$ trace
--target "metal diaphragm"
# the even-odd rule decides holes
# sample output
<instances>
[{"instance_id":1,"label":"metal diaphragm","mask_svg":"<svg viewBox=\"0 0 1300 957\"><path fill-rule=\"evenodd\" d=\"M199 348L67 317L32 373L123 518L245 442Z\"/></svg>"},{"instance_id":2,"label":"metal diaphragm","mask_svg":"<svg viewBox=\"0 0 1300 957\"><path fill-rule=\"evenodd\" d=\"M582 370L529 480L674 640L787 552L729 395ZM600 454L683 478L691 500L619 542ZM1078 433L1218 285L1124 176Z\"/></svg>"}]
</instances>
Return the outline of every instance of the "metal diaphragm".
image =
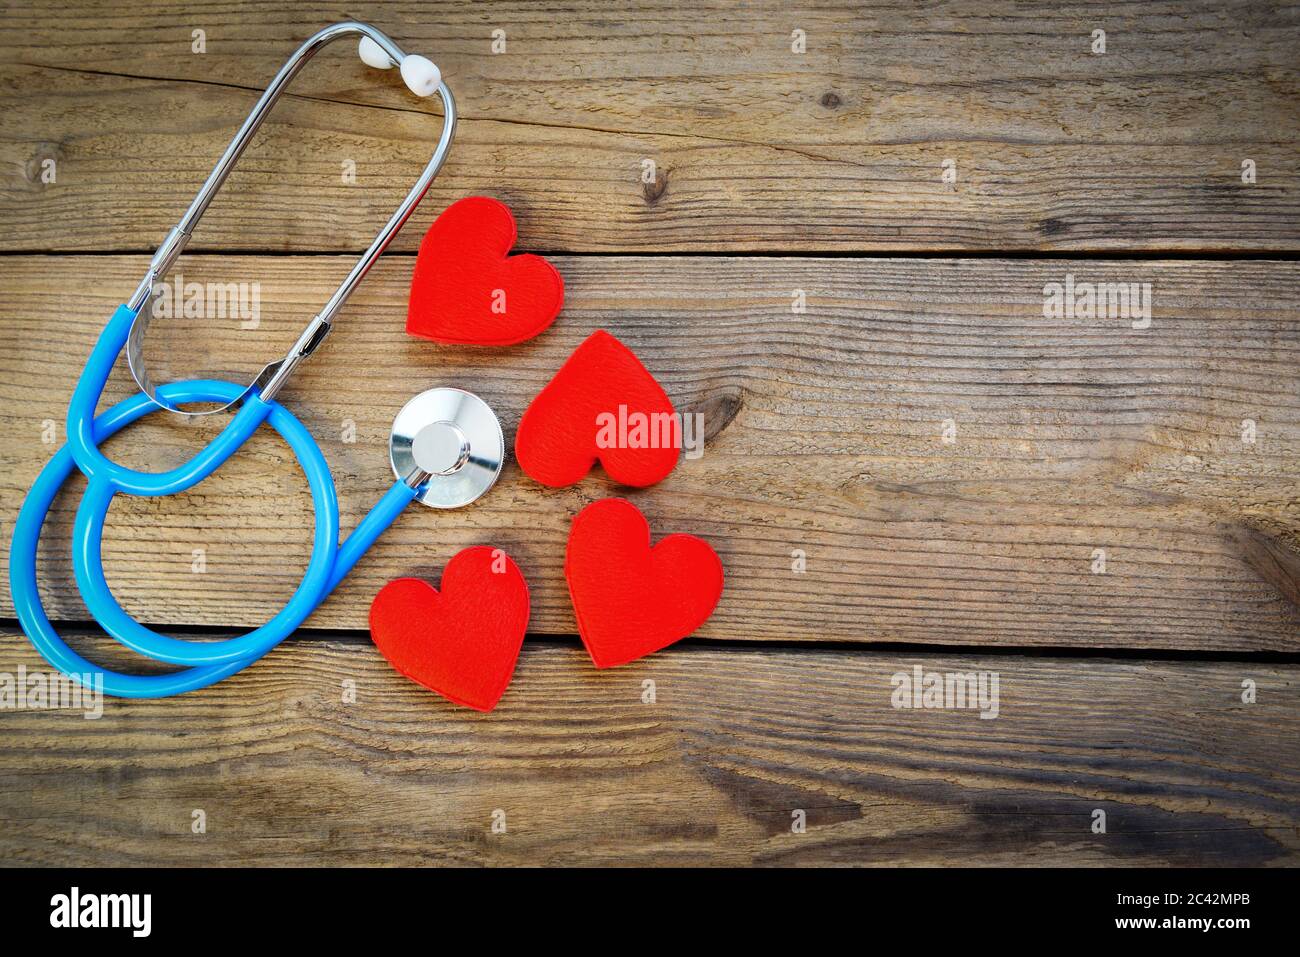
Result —
<instances>
[{"instance_id":1,"label":"metal diaphragm","mask_svg":"<svg viewBox=\"0 0 1300 957\"><path fill-rule=\"evenodd\" d=\"M494 484L503 466L505 447L503 432L496 416L486 402L474 394L456 388L435 388L415 396L404 406L395 419L390 437L390 459L396 477L417 486L416 499L430 507L447 509L460 507L476 500Z\"/></svg>"}]
</instances>

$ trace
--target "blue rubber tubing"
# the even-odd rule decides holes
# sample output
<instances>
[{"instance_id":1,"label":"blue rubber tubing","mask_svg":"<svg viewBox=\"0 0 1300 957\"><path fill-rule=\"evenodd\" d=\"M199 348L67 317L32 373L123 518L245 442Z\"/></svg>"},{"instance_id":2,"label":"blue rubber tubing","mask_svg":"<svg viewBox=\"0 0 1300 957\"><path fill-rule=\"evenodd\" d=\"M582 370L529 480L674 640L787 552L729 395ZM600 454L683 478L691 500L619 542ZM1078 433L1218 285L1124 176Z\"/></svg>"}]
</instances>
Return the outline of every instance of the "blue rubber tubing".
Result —
<instances>
[{"instance_id":1,"label":"blue rubber tubing","mask_svg":"<svg viewBox=\"0 0 1300 957\"><path fill-rule=\"evenodd\" d=\"M166 472L148 473L127 468L104 457L98 446L123 427L160 408L142 392L93 417L105 381L123 345L135 314L123 306L114 314L91 355L69 405L67 442L42 469L22 506L15 525L10 562L11 591L20 623L34 646L51 665L84 684L101 679L104 692L119 697L165 697L205 687L247 667L295 631L320 604L417 493L400 480L381 499L340 547L337 495L326 460L308 430L284 407L251 394L219 435L186 464ZM276 429L294 452L306 476L315 509L313 551L302 581L284 607L264 625L239 637L218 641L185 641L153 631L129 616L108 590L102 562L102 536L107 512L116 493L150 496L173 494L196 485L223 464L264 421ZM87 486L73 524L73 563L76 582L90 613L112 637L131 649L154 660L187 667L172 674L142 676L109 671L96 666L71 649L49 622L37 589L36 562L40 535L53 500L76 468L87 477ZM166 384L157 391L167 403L231 402L243 393L242 386L217 380L194 380Z\"/></svg>"}]
</instances>

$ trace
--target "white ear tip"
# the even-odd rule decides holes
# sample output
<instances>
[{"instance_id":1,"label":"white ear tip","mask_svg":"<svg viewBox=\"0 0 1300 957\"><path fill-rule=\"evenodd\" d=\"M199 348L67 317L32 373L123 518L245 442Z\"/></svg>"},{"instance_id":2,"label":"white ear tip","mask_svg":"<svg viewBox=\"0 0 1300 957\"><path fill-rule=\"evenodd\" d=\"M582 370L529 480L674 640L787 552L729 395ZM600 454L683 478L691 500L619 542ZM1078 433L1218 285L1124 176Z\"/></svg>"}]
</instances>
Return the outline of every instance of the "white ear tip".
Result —
<instances>
[{"instance_id":1,"label":"white ear tip","mask_svg":"<svg viewBox=\"0 0 1300 957\"><path fill-rule=\"evenodd\" d=\"M441 74L439 68L430 60L419 55L409 54L401 61L400 70L403 80L411 91L418 96L426 97L434 93L441 84Z\"/></svg>"},{"instance_id":2,"label":"white ear tip","mask_svg":"<svg viewBox=\"0 0 1300 957\"><path fill-rule=\"evenodd\" d=\"M358 53L362 61L370 67L380 69L389 69L394 65L393 61L380 45L369 37L363 36L359 42Z\"/></svg>"}]
</instances>

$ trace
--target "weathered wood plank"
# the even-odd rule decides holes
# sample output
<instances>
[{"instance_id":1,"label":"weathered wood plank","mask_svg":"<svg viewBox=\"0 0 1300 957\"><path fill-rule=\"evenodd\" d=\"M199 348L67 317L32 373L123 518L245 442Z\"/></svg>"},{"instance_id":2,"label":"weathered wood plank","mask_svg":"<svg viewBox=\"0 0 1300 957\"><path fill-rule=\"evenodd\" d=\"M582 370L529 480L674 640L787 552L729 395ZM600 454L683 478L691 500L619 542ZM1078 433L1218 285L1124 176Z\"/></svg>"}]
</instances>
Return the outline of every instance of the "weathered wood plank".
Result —
<instances>
[{"instance_id":1,"label":"weathered wood plank","mask_svg":"<svg viewBox=\"0 0 1300 957\"><path fill-rule=\"evenodd\" d=\"M1300 530L1300 266L1292 262L1124 262L560 257L569 299L557 326L529 344L501 351L439 348L402 332L410 258L386 256L363 285L328 343L283 395L318 438L336 474L346 531L392 481L384 447L392 417L409 396L439 383L474 389L496 408L511 439L521 411L583 337L604 326L634 347L683 411L703 413L707 445L659 487L630 493L659 534L685 530L710 539L726 564L729 584L705 637L1214 649L1296 649ZM290 454L268 433L199 488L172 499L115 502L105 549L111 584L128 611L153 623L242 626L260 623L293 592L311 544L311 506ZM142 257L8 257L0 291L0 556L22 496L53 447L41 443L46 422L61 423L74 379L104 319L145 268ZM561 568L569 520L590 499L623 492L597 475L572 490L543 490L509 463L496 490L468 510L407 513L312 620L314 626L364 628L370 599L389 578L414 572L434 577L454 550L484 541L508 549L531 583L536 631L569 635L575 629ZM349 265L344 257L200 257L181 264L187 281L261 281L261 325L248 331L214 319L156 322L149 351L157 369L179 377L216 374L246 378L290 343ZM1152 323L1144 330L1123 319L1043 319L1043 285L1073 273L1081 280L1153 282ZM152 418L112 442L112 455L152 470L181 462L210 428ZM52 616L73 621L87 618L72 584L68 546L75 496L57 502L43 549L43 579ZM113 400L134 391L123 367L109 386ZM807 290L807 313L792 314L790 290ZM193 574L193 550L204 549L206 574ZM806 573L792 571L794 550L806 552ZM1243 442L1242 421L1256 422L1255 442ZM956 429L952 445L941 440L945 419Z\"/></svg>"},{"instance_id":2,"label":"weathered wood plank","mask_svg":"<svg viewBox=\"0 0 1300 957\"><path fill-rule=\"evenodd\" d=\"M1105 10L1084 2L1037 5L960 0L936 7L875 3L827 7L770 1L740 5L639 3L614 16L604 3L577 2L562 10L530 4L357 3L347 8L440 62L465 114L456 146L418 221L467 193L493 193L518 211L524 246L572 251L1008 249L1296 249L1300 244L1296 143L1300 140L1300 5L1158 1ZM204 6L64 3L57 18L43 4L9 3L0 14L0 247L11 250L152 250L179 215L264 84L309 30L339 17L335 7L243 2ZM351 250L363 248L425 162L438 122L394 80L368 72L349 48L306 70L208 214L194 243L210 250ZM506 30L507 52L491 54L492 30ZM1107 30L1107 53L1091 53L1093 30ZM58 161L57 183L40 179L47 158ZM207 53L191 53L192 31L202 29ZM795 28L807 36L806 53L790 52ZM1244 160L1257 164L1257 183L1242 183ZM941 180L945 159L956 163L956 184ZM414 249L417 229L399 238L398 249ZM356 184L342 182L346 161L355 162ZM652 182L642 182L643 160L657 164Z\"/></svg>"},{"instance_id":3,"label":"weathered wood plank","mask_svg":"<svg viewBox=\"0 0 1300 957\"><path fill-rule=\"evenodd\" d=\"M449 704L394 673L369 643L299 640L218 686L174 700L107 702L98 721L72 711L0 711L0 860L7 864L121 865L710 864L1071 864L1294 865L1300 856L1300 672L1292 665L893 655L855 652L680 648L600 674L579 650L528 642L511 688L497 711L486 717ZM895 710L891 677L917 665L928 671L998 673L998 717L983 721L974 710ZM2 640L4 669L41 664L20 636ZM206 835L190 831L195 808L206 812ZM1259 700L1242 704L1242 681L1255 681ZM796 810L806 812L807 833L790 831ZM506 834L489 830L497 809L505 812ZM1092 833L1096 809L1106 813L1106 834ZM356 682L356 703L343 703L344 681ZM643 703L645 681L654 681L654 703Z\"/></svg>"}]
</instances>

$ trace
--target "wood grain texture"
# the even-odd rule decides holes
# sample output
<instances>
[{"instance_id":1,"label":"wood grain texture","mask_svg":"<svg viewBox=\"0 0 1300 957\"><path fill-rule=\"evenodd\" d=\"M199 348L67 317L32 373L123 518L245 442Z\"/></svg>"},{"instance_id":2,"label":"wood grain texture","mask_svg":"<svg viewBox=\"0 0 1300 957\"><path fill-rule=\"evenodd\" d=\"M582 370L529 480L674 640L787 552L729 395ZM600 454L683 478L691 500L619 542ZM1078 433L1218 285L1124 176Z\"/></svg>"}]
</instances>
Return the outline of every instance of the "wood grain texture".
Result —
<instances>
[{"instance_id":1,"label":"wood grain texture","mask_svg":"<svg viewBox=\"0 0 1300 957\"><path fill-rule=\"evenodd\" d=\"M6 864L129 865L703 864L970 865L1072 864L1294 865L1300 857L1300 673L1294 665L891 655L843 651L677 648L624 668L598 673L578 649L527 642L512 686L496 712L484 716L449 704L394 673L369 643L296 640L232 679L199 693L162 701L108 701L98 721L74 711L0 711L0 861ZM916 665L930 671L995 671L999 677L999 717L985 721L973 710L895 710L891 677ZM0 638L4 670L41 664L20 635ZM1241 703L1241 682L1256 681L1257 703ZM792 811L806 812L807 833L791 833ZM195 808L206 813L207 834L190 832ZM505 811L506 834L490 832L495 810ZM1096 809L1106 812L1106 834L1091 832ZM343 703L343 684L355 681L356 703ZM654 681L654 703L642 702L645 681Z\"/></svg>"},{"instance_id":2,"label":"wood grain texture","mask_svg":"<svg viewBox=\"0 0 1300 957\"><path fill-rule=\"evenodd\" d=\"M1154 2L1106 8L1080 2L804 5L781 2L680 4L644 0L614 12L605 4L354 3L347 10L439 61L465 115L450 159L421 216L467 194L490 193L520 213L522 244L535 250L600 251L1139 249L1295 250L1300 244L1296 141L1300 136L1300 5L1280 2ZM336 7L255 2L150 5L115 2L63 3L56 18L39 2L7 3L0 16L0 249L151 251L176 219L265 84L302 38L340 15ZM439 122L390 75L375 75L343 43L306 70L240 165L194 237L195 249L357 250L364 247L426 161ZM507 52L491 54L492 30L506 30ZM1093 30L1107 30L1107 53L1091 53ZM190 52L195 29L206 31L206 54ZM57 183L40 179L47 158L58 161ZM1257 164L1257 183L1242 184L1242 162ZM407 229L396 248L414 250L419 230ZM790 52L795 29L806 32L806 53ZM941 181L944 160L956 162L956 184ZM343 183L344 162L355 162L356 184ZM652 181L641 181L646 159L656 162Z\"/></svg>"},{"instance_id":3,"label":"wood grain texture","mask_svg":"<svg viewBox=\"0 0 1300 957\"><path fill-rule=\"evenodd\" d=\"M530 581L535 631L570 635L575 629L561 567L569 521L591 499L625 493L646 513L656 536L685 530L713 543L727 570L727 590L702 635L713 638L1296 651L1300 632L1300 321L1296 262L928 260L558 257L569 295L559 322L538 340L502 351L436 347L402 333L410 258L387 255L348 306L333 337L282 396L318 438L335 474L346 531L392 481L384 446L393 415L411 395L440 383L470 388L494 405L511 439L522 410L574 347L595 328L607 328L636 350L682 411L704 415L705 451L655 488L627 493L595 475L571 490L545 490L508 464L499 485L475 507L448 513L407 512L310 624L363 630L370 600L386 580L409 573L434 579L453 552L474 543L505 547ZM127 610L146 622L239 627L261 623L296 587L311 544L311 506L289 452L264 429L237 458L192 492L167 499L114 502L105 549L110 585ZM8 257L0 287L0 552L6 559L12 515L52 447L41 442L48 423L61 423L74 379L105 318L143 273L143 257ZM248 331L215 319L157 322L147 351L161 377L247 377L288 346L350 264L346 257L197 257L180 265L186 281L260 282L261 326ZM1152 326L1136 331L1126 319L1044 319L1043 285L1071 275L1094 281L1153 283ZM182 462L212 429L153 418L108 443L122 461L152 470ZM54 619L87 620L72 583L68 543L76 495L58 500L42 548L44 591ZM122 367L108 390L114 400L134 391ZM807 313L791 313L791 290L806 290ZM206 573L192 573L193 550L204 549ZM806 552L807 572L792 572L793 551ZM1256 441L1242 442L1242 421L1256 422ZM1094 574L1095 549L1106 550L1105 574ZM957 429L953 445L940 439L945 419Z\"/></svg>"}]
</instances>

